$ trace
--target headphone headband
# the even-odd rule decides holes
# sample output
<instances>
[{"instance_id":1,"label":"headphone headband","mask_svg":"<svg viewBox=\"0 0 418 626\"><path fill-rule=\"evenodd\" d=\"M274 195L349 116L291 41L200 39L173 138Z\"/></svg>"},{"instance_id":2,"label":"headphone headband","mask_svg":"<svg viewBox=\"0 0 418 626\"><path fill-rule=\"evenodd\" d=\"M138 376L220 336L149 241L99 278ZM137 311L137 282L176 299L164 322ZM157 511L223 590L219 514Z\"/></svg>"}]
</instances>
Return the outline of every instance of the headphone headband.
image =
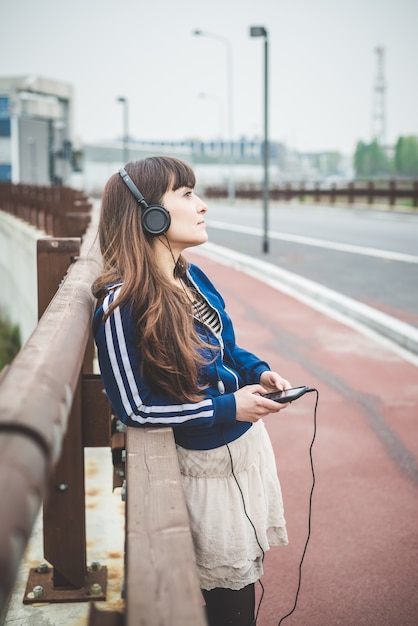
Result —
<instances>
[{"instance_id":1,"label":"headphone headband","mask_svg":"<svg viewBox=\"0 0 418 626\"><path fill-rule=\"evenodd\" d=\"M141 216L142 225L145 232L150 235L157 236L165 234L169 227L171 222L171 217L168 211L163 207L157 204L148 205L143 196L123 167L119 169L119 174L137 201L143 209Z\"/></svg>"},{"instance_id":2,"label":"headphone headband","mask_svg":"<svg viewBox=\"0 0 418 626\"><path fill-rule=\"evenodd\" d=\"M123 167L119 169L119 174L126 185L134 196L138 203L142 205L145 208L149 207L143 196L130 177Z\"/></svg>"}]
</instances>

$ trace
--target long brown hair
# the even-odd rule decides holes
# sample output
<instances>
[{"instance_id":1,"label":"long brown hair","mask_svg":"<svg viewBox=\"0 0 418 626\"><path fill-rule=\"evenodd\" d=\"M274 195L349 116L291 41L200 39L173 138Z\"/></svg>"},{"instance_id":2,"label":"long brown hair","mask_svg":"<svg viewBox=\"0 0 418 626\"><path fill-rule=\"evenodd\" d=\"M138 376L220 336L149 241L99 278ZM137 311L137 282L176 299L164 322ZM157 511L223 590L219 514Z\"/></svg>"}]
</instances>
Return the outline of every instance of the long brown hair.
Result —
<instances>
[{"instance_id":1,"label":"long brown hair","mask_svg":"<svg viewBox=\"0 0 418 626\"><path fill-rule=\"evenodd\" d=\"M152 388L162 390L177 402L196 401L201 398L202 386L197 378L204 361L198 349L204 346L195 332L190 302L183 291L171 283L160 271L155 261L153 237L144 232L141 222L141 208L118 174L114 174L108 181L104 189L98 233L103 260L103 271L92 287L93 294L100 299L107 291L105 286L120 281L122 285L117 301L111 305L108 315L118 306L128 305L138 332L138 344L142 357L142 374ZM128 163L124 168L149 204L159 204L165 191L186 187L195 188L195 177L193 171L185 162L169 157L151 157L141 161ZM187 265L185 259L180 255L175 268L176 275L184 275Z\"/></svg>"}]
</instances>

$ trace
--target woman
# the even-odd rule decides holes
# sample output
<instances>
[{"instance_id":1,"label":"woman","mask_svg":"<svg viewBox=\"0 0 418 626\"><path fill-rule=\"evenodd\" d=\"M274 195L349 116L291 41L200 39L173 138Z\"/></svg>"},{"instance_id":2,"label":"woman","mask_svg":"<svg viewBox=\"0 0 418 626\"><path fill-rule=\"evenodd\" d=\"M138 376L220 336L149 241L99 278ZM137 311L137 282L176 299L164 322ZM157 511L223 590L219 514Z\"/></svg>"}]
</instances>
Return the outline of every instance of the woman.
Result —
<instances>
[{"instance_id":1,"label":"woman","mask_svg":"<svg viewBox=\"0 0 418 626\"><path fill-rule=\"evenodd\" d=\"M254 584L261 576L264 552L272 545L286 545L287 539L281 493L271 444L262 421L263 417L284 407L259 394L290 387L289 382L270 369L267 363L236 345L233 327L220 294L202 271L184 259L183 250L204 243L207 239L204 217L208 206L194 193L195 177L188 165L176 159L165 157L154 157L130 164L109 179L104 191L99 233L104 269L93 287L93 293L103 301L95 316L95 336L103 381L115 415L129 426L172 426L174 433L194 543L197 565L209 622L213 626L254 624L255 595Z\"/></svg>"}]
</instances>

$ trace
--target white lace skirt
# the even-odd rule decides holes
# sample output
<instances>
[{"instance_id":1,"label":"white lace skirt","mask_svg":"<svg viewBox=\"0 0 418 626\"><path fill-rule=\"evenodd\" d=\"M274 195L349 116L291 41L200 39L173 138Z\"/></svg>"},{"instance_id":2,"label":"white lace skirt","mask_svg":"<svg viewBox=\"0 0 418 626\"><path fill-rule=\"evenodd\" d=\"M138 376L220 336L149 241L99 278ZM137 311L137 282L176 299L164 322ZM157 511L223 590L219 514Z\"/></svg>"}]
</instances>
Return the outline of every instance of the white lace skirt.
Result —
<instances>
[{"instance_id":1,"label":"white lace skirt","mask_svg":"<svg viewBox=\"0 0 418 626\"><path fill-rule=\"evenodd\" d=\"M238 439L228 444L232 456L234 473L239 484L239 489L231 469L231 461L227 446L209 450L190 450L177 446L177 450L185 495L190 521L201 588L207 590L222 587L238 590L260 578L263 572L262 556L271 546L288 544L281 490L273 450L264 423L260 420Z\"/></svg>"}]
</instances>

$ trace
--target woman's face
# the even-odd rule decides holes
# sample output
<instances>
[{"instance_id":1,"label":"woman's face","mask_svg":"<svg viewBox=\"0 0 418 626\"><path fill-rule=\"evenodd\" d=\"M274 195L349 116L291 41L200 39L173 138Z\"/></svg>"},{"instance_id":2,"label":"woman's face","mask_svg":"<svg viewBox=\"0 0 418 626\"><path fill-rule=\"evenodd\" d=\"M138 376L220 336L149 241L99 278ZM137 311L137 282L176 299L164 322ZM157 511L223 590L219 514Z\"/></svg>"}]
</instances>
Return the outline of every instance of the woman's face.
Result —
<instances>
[{"instance_id":1,"label":"woman's face","mask_svg":"<svg viewBox=\"0 0 418 626\"><path fill-rule=\"evenodd\" d=\"M169 211L171 218L171 223L166 235L173 250L174 248L179 254L185 248L199 245L207 241L207 234L204 216L207 211L207 205L195 194L193 189L189 187L182 187L178 189L167 191L162 198L162 205Z\"/></svg>"}]
</instances>

